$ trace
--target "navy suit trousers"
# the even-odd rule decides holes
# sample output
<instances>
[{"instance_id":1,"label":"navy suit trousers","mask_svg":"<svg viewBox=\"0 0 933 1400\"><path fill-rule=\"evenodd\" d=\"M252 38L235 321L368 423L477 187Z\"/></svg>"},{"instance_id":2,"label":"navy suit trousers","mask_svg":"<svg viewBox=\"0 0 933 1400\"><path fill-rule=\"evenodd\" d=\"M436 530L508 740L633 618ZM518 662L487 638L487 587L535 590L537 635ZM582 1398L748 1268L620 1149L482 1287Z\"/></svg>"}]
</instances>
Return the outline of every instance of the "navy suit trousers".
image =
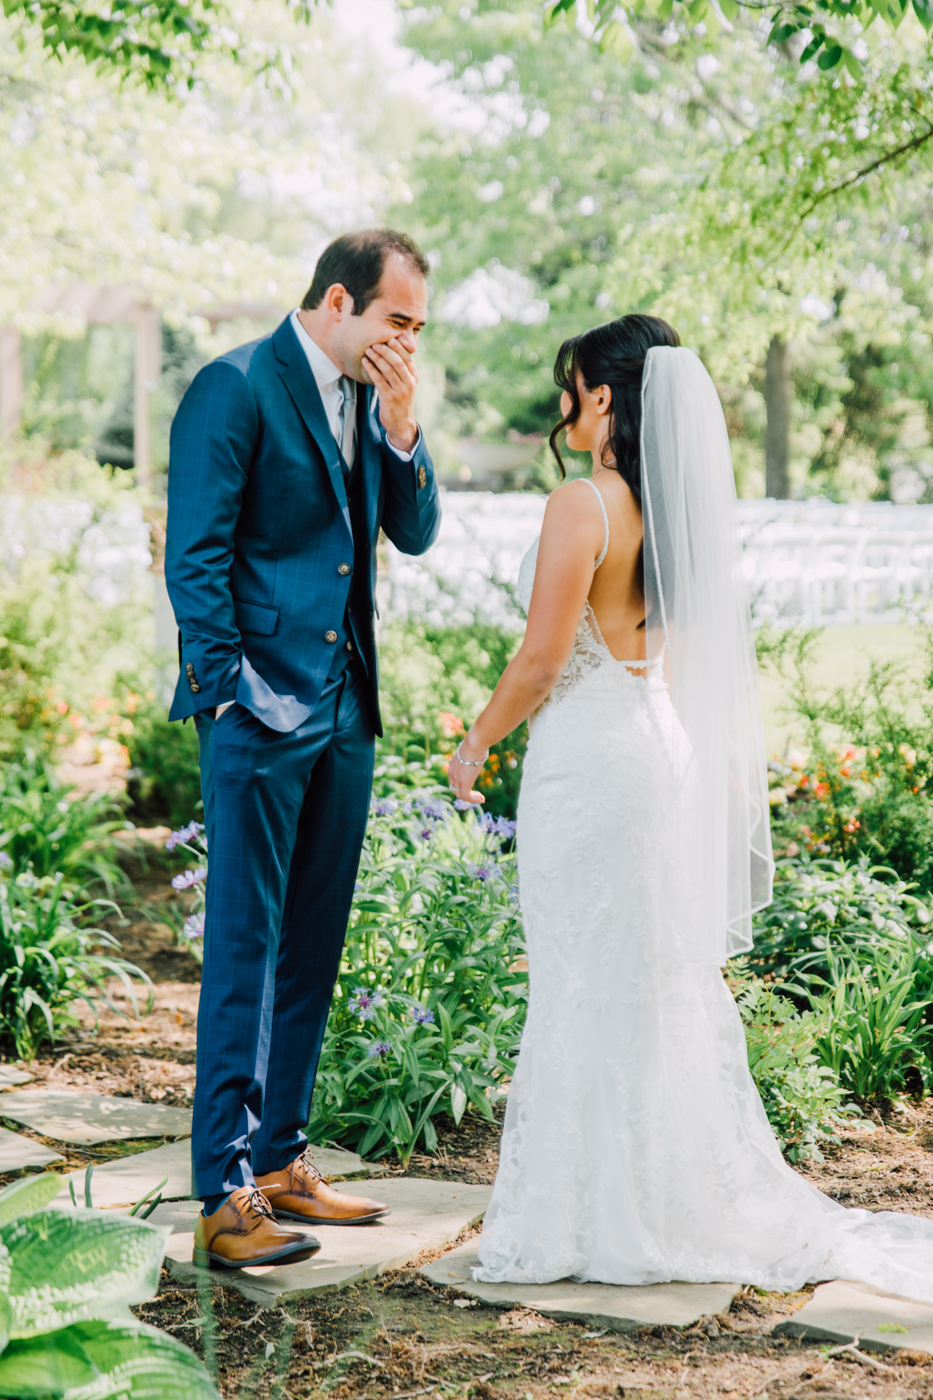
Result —
<instances>
[{"instance_id":1,"label":"navy suit trousers","mask_svg":"<svg viewBox=\"0 0 933 1400\"><path fill-rule=\"evenodd\" d=\"M216 720L206 713L196 715L209 859L204 962L198 1020L197 1070L192 1139L194 1194L202 1197L224 1194L284 1166L303 1151L316 1071L347 925L369 808L374 762L374 729L358 661L325 683L323 693L308 719L292 733L271 730L238 702Z\"/></svg>"}]
</instances>

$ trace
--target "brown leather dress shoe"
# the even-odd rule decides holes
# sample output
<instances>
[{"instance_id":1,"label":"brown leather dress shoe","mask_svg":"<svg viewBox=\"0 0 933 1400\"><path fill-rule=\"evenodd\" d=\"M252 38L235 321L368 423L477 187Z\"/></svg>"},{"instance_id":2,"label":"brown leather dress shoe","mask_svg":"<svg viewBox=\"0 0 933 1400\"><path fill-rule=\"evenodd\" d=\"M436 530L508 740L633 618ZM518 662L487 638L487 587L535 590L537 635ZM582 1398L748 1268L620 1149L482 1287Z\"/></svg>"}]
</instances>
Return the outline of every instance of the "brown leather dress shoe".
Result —
<instances>
[{"instance_id":1,"label":"brown leather dress shoe","mask_svg":"<svg viewBox=\"0 0 933 1400\"><path fill-rule=\"evenodd\" d=\"M376 1221L390 1212L386 1204L367 1198L354 1196L335 1190L326 1183L313 1163L311 1150L307 1150L281 1171L256 1177L256 1184L271 1206L277 1218L300 1221L307 1224L360 1225Z\"/></svg>"},{"instance_id":2,"label":"brown leather dress shoe","mask_svg":"<svg viewBox=\"0 0 933 1400\"><path fill-rule=\"evenodd\" d=\"M239 1187L211 1216L199 1215L194 1234L193 1263L199 1267L231 1268L287 1262L294 1263L308 1259L320 1250L322 1244L312 1235L279 1227L263 1194L253 1186Z\"/></svg>"}]
</instances>

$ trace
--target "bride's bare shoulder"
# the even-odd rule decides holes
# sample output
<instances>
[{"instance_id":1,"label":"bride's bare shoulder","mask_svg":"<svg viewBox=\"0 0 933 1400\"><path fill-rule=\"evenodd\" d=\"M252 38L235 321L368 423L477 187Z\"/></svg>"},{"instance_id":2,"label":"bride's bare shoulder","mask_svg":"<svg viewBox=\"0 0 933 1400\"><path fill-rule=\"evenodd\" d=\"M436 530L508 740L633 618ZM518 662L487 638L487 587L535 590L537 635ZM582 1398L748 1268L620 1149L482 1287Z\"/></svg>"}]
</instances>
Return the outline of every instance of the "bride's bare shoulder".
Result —
<instances>
[{"instance_id":1,"label":"bride's bare shoulder","mask_svg":"<svg viewBox=\"0 0 933 1400\"><path fill-rule=\"evenodd\" d=\"M602 516L599 503L591 486L584 479L578 478L563 483L550 494L546 506L542 531L543 536L596 531L601 537L603 530Z\"/></svg>"}]
</instances>

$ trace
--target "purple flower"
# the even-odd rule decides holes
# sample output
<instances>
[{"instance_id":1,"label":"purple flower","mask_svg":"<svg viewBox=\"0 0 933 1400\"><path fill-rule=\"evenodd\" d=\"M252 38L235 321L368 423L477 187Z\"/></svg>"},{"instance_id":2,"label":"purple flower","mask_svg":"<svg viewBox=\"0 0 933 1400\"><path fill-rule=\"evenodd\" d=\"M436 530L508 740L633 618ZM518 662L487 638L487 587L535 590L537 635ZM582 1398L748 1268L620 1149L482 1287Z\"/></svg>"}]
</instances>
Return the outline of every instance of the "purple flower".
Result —
<instances>
[{"instance_id":1,"label":"purple flower","mask_svg":"<svg viewBox=\"0 0 933 1400\"><path fill-rule=\"evenodd\" d=\"M515 904L520 904L520 893L518 884L512 884L509 888L508 894L510 901Z\"/></svg>"},{"instance_id":2,"label":"purple flower","mask_svg":"<svg viewBox=\"0 0 933 1400\"><path fill-rule=\"evenodd\" d=\"M12 866L13 862L8 852L0 850L0 869L4 868L8 868Z\"/></svg>"},{"instance_id":3,"label":"purple flower","mask_svg":"<svg viewBox=\"0 0 933 1400\"><path fill-rule=\"evenodd\" d=\"M430 827L425 827L416 832L417 839L426 842L432 840L434 833L434 828Z\"/></svg>"},{"instance_id":4,"label":"purple flower","mask_svg":"<svg viewBox=\"0 0 933 1400\"><path fill-rule=\"evenodd\" d=\"M399 804L396 799L390 798L385 798L374 803L372 807L373 814L376 816L385 816L392 815L398 808Z\"/></svg>"},{"instance_id":5,"label":"purple flower","mask_svg":"<svg viewBox=\"0 0 933 1400\"><path fill-rule=\"evenodd\" d=\"M367 1048L367 1055L374 1058L383 1057L390 1052L391 1046L389 1042L385 1041L378 1041L370 1044Z\"/></svg>"},{"instance_id":6,"label":"purple flower","mask_svg":"<svg viewBox=\"0 0 933 1400\"><path fill-rule=\"evenodd\" d=\"M478 823L481 829L488 834L493 835L503 840L514 837L517 823L503 817L494 817L490 814L481 813L478 818Z\"/></svg>"},{"instance_id":7,"label":"purple flower","mask_svg":"<svg viewBox=\"0 0 933 1400\"><path fill-rule=\"evenodd\" d=\"M175 875L171 882L173 888L180 891L191 888L200 883L206 878L207 872L206 867L200 866L192 870L187 870L182 874Z\"/></svg>"},{"instance_id":8,"label":"purple flower","mask_svg":"<svg viewBox=\"0 0 933 1400\"><path fill-rule=\"evenodd\" d=\"M434 798L425 798L420 804L422 813L428 818L439 821L445 819L447 812L446 805L438 799Z\"/></svg>"},{"instance_id":9,"label":"purple flower","mask_svg":"<svg viewBox=\"0 0 933 1400\"><path fill-rule=\"evenodd\" d=\"M361 1021L367 1021L372 1020L378 1007L382 1005L384 997L379 988L370 992L363 988L358 988L349 999L348 1006L349 1010L358 1016Z\"/></svg>"},{"instance_id":10,"label":"purple flower","mask_svg":"<svg viewBox=\"0 0 933 1400\"><path fill-rule=\"evenodd\" d=\"M495 866L479 865L470 864L467 868L470 875L474 880L483 881L488 881L496 878L497 872Z\"/></svg>"},{"instance_id":11,"label":"purple flower","mask_svg":"<svg viewBox=\"0 0 933 1400\"><path fill-rule=\"evenodd\" d=\"M422 1025L434 1023L435 1018L432 1010L420 1005L412 1008L412 1014L414 1021L418 1024Z\"/></svg>"},{"instance_id":12,"label":"purple flower","mask_svg":"<svg viewBox=\"0 0 933 1400\"><path fill-rule=\"evenodd\" d=\"M457 798L454 802L455 809L462 812L465 811L472 810L476 804L470 802L463 799Z\"/></svg>"},{"instance_id":13,"label":"purple flower","mask_svg":"<svg viewBox=\"0 0 933 1400\"><path fill-rule=\"evenodd\" d=\"M171 833L165 844L165 849L170 852L174 850L178 844L186 844L205 830L204 825L193 820L187 826Z\"/></svg>"},{"instance_id":14,"label":"purple flower","mask_svg":"<svg viewBox=\"0 0 933 1400\"><path fill-rule=\"evenodd\" d=\"M201 912L189 916L185 921L183 928L184 935L189 938L202 937L205 931L205 914Z\"/></svg>"}]
</instances>

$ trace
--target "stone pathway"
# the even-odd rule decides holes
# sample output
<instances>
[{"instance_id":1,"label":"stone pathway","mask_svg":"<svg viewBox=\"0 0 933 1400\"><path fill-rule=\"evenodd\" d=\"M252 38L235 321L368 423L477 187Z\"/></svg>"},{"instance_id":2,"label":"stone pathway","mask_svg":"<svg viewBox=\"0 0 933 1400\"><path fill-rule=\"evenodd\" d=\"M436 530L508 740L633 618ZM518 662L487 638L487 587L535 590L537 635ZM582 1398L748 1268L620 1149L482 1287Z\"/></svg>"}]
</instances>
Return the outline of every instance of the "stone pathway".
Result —
<instances>
[{"instance_id":1,"label":"stone pathway","mask_svg":"<svg viewBox=\"0 0 933 1400\"><path fill-rule=\"evenodd\" d=\"M32 1166L43 1167L55 1162L64 1160L61 1155L39 1142L0 1127L0 1173L16 1172Z\"/></svg>"},{"instance_id":2,"label":"stone pathway","mask_svg":"<svg viewBox=\"0 0 933 1400\"><path fill-rule=\"evenodd\" d=\"M303 1263L211 1272L211 1280L235 1288L260 1306L275 1307L291 1298L335 1291L411 1263L424 1253L442 1248L483 1217L492 1187L400 1177L379 1182L375 1193L392 1208L384 1222L358 1227L316 1226L307 1230L323 1242L321 1252ZM175 1279L190 1284L199 1276L191 1262L194 1227L199 1208L196 1201L159 1206L150 1218L153 1222L170 1225L174 1232L168 1243L166 1266Z\"/></svg>"},{"instance_id":3,"label":"stone pathway","mask_svg":"<svg viewBox=\"0 0 933 1400\"><path fill-rule=\"evenodd\" d=\"M0 1097L0 1116L21 1123L48 1138L78 1145L89 1145L118 1140L152 1137L181 1137L191 1133L191 1110L142 1102L135 1099L41 1089L4 1092Z\"/></svg>"},{"instance_id":4,"label":"stone pathway","mask_svg":"<svg viewBox=\"0 0 933 1400\"><path fill-rule=\"evenodd\" d=\"M149 1137L181 1139L97 1166L90 1189L95 1207L125 1211L167 1177L153 1221L172 1227L165 1265L179 1281L190 1283L197 1277L190 1258L199 1203L191 1200L190 1110L115 1096L16 1087L30 1081L31 1075L15 1066L0 1064L0 1115L58 1142L86 1145ZM362 1227L314 1227L324 1248L306 1263L218 1272L211 1276L263 1307L275 1307L295 1297L332 1292L436 1253L482 1219L491 1193L490 1186L397 1177L380 1181L377 1194L391 1206L391 1214L380 1224ZM428 1281L471 1299L505 1307L522 1306L549 1317L579 1320L590 1327L622 1332L648 1326L690 1327L703 1317L727 1312L741 1285L728 1283L701 1285L676 1283L646 1287L619 1287L563 1281L545 1286L475 1283L471 1271L477 1262L477 1241L473 1239L423 1265L419 1271ZM776 1333L876 1351L905 1350L933 1355L933 1307L855 1283L838 1281L819 1286L808 1304L774 1328ZM0 1172L48 1166L63 1159L54 1149L0 1127ZM385 1170L339 1148L315 1148L315 1160L327 1180L353 1179ZM84 1203L85 1172L71 1175L79 1205ZM70 1193L62 1192L55 1205L71 1209Z\"/></svg>"},{"instance_id":5,"label":"stone pathway","mask_svg":"<svg viewBox=\"0 0 933 1400\"><path fill-rule=\"evenodd\" d=\"M638 1287L624 1287L590 1283L574 1283L568 1280L542 1285L491 1284L474 1281L471 1270L478 1264L477 1240L471 1240L418 1270L423 1276L435 1284L455 1289L479 1300L504 1307L523 1306L549 1317L577 1320L595 1328L626 1332L645 1326L660 1325L681 1328L692 1326L701 1317L727 1312L742 1285L672 1283Z\"/></svg>"},{"instance_id":6,"label":"stone pathway","mask_svg":"<svg viewBox=\"0 0 933 1400\"><path fill-rule=\"evenodd\" d=\"M861 1351L879 1351L905 1349L933 1354L933 1305L899 1297L863 1284L846 1281L836 1281L818 1286L810 1301L791 1317L774 1328L775 1334L829 1341L837 1344L856 1343Z\"/></svg>"}]
</instances>

